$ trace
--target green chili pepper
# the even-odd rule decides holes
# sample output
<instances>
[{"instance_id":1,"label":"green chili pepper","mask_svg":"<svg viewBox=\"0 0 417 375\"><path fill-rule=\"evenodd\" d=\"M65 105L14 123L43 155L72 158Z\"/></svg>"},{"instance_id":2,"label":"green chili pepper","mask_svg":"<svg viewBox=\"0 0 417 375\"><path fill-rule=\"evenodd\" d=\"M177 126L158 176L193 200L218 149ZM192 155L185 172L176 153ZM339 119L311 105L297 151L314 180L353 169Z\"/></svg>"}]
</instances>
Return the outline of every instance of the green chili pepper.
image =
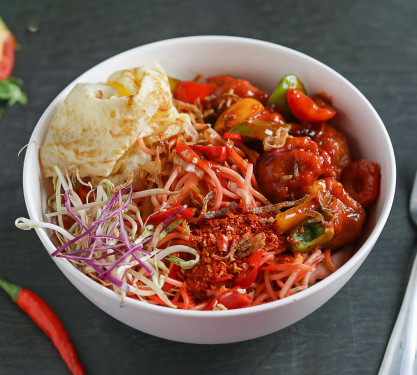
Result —
<instances>
[{"instance_id":1,"label":"green chili pepper","mask_svg":"<svg viewBox=\"0 0 417 375\"><path fill-rule=\"evenodd\" d=\"M325 224L321 222L313 222L306 220L301 223L292 230L289 238L289 242L291 243L293 250L302 253L307 253L312 251L318 246L323 245L327 243L333 238L334 234L334 226L333 222Z\"/></svg>"},{"instance_id":2,"label":"green chili pepper","mask_svg":"<svg viewBox=\"0 0 417 375\"><path fill-rule=\"evenodd\" d=\"M274 91L271 95L268 101L268 105L273 105L277 106L281 109L281 113L285 116L290 116L291 114L287 101L287 90L290 88L294 88L300 90L306 94L306 91L303 83L299 79L296 75L292 74L288 74L282 78L278 85Z\"/></svg>"},{"instance_id":3,"label":"green chili pepper","mask_svg":"<svg viewBox=\"0 0 417 375\"><path fill-rule=\"evenodd\" d=\"M289 129L292 126L289 124L282 124L277 122L255 119L245 121L241 122L233 127L229 132L237 133L243 136L245 140L254 139L263 141L267 136L271 136L275 134L278 128L285 127Z\"/></svg>"}]
</instances>

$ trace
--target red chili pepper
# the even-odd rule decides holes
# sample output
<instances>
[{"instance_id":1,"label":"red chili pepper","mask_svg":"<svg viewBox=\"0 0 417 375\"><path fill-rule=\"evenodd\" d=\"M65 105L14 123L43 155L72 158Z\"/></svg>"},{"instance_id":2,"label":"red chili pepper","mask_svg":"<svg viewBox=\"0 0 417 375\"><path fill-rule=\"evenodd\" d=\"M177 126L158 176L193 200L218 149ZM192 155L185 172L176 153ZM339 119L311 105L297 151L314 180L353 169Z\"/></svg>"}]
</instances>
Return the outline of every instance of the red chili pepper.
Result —
<instances>
[{"instance_id":1,"label":"red chili pepper","mask_svg":"<svg viewBox=\"0 0 417 375\"><path fill-rule=\"evenodd\" d=\"M263 256L263 250L260 250L253 254L252 254L247 258L246 263L248 263L253 268L249 270L246 274L246 275L234 280L234 285L239 287L243 289L246 289L250 287L255 280L257 276L262 258Z\"/></svg>"},{"instance_id":2,"label":"red chili pepper","mask_svg":"<svg viewBox=\"0 0 417 375\"><path fill-rule=\"evenodd\" d=\"M199 162L200 158L198 154L188 146L186 145L178 145L173 149L175 150L177 155L183 160L189 163L197 164Z\"/></svg>"},{"instance_id":3,"label":"red chili pepper","mask_svg":"<svg viewBox=\"0 0 417 375\"><path fill-rule=\"evenodd\" d=\"M226 159L226 147L224 146L210 146L196 145L193 147L205 154L209 160L212 161L219 163L224 163Z\"/></svg>"},{"instance_id":4,"label":"red chili pepper","mask_svg":"<svg viewBox=\"0 0 417 375\"><path fill-rule=\"evenodd\" d=\"M0 49L3 52L0 56L0 80L4 79L10 76L14 67L15 57L16 42L13 35L1 19L0 20L0 38L3 42L3 46Z\"/></svg>"},{"instance_id":5,"label":"red chili pepper","mask_svg":"<svg viewBox=\"0 0 417 375\"><path fill-rule=\"evenodd\" d=\"M183 206L179 205L174 207L169 208L166 210L158 213L149 217L147 224L151 224L156 225L164 221L172 215L182 207ZM184 210L178 213L177 218L187 218L191 217L195 215L194 211L188 208L185 208Z\"/></svg>"},{"instance_id":6,"label":"red chili pepper","mask_svg":"<svg viewBox=\"0 0 417 375\"><path fill-rule=\"evenodd\" d=\"M13 301L17 303L20 308L27 313L34 322L46 333L60 353L70 370L74 374L85 374L85 371L77 356L74 345L71 342L70 337L65 328L62 322L49 305L42 299L31 291L5 281L0 278L0 286L9 294Z\"/></svg>"},{"instance_id":7,"label":"red chili pepper","mask_svg":"<svg viewBox=\"0 0 417 375\"><path fill-rule=\"evenodd\" d=\"M244 140L243 136L237 133L231 132L227 132L223 134L223 139L227 140L228 139L236 140L244 142Z\"/></svg>"},{"instance_id":8,"label":"red chili pepper","mask_svg":"<svg viewBox=\"0 0 417 375\"><path fill-rule=\"evenodd\" d=\"M292 88L289 88L287 92L287 102L293 115L300 121L317 122L327 121L336 115L337 111L331 106L321 107L312 99L305 94L300 90Z\"/></svg>"},{"instance_id":9,"label":"red chili pepper","mask_svg":"<svg viewBox=\"0 0 417 375\"><path fill-rule=\"evenodd\" d=\"M190 104L194 104L198 98L203 107L207 104L206 98L211 96L215 90L215 86L214 84L194 82L195 81L182 81L176 85L174 92L174 97L177 99Z\"/></svg>"},{"instance_id":10,"label":"red chili pepper","mask_svg":"<svg viewBox=\"0 0 417 375\"><path fill-rule=\"evenodd\" d=\"M378 164L365 159L359 159L349 165L342 174L342 183L345 189L351 197L361 204L364 208L373 203L378 194L380 182L380 173Z\"/></svg>"}]
</instances>

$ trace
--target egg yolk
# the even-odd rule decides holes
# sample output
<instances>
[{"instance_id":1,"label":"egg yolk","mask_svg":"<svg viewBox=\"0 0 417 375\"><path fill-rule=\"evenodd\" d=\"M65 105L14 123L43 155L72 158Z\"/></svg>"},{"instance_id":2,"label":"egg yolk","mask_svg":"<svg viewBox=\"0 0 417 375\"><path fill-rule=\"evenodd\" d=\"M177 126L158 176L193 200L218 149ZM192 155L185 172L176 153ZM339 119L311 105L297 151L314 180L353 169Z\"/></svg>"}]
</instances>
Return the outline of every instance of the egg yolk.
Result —
<instances>
[{"instance_id":1,"label":"egg yolk","mask_svg":"<svg viewBox=\"0 0 417 375\"><path fill-rule=\"evenodd\" d=\"M126 96L128 96L132 95L125 87L117 83L113 83L115 82L111 83L107 83L108 86L118 89L120 98L121 97Z\"/></svg>"}]
</instances>

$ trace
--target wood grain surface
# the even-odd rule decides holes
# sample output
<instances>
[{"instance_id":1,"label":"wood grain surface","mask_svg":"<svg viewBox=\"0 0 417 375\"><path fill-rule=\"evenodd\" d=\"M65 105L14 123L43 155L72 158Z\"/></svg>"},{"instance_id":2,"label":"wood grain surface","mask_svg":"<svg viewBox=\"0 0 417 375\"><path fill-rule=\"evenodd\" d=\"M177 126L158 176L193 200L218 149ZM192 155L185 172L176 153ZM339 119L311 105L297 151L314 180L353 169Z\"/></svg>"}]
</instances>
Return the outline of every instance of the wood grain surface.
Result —
<instances>
[{"instance_id":1,"label":"wood grain surface","mask_svg":"<svg viewBox=\"0 0 417 375\"><path fill-rule=\"evenodd\" d=\"M88 374L375 374L378 369L404 293L416 248L416 232L408 217L408 200L417 163L417 2L411 0L383 1L237 1L127 1L99 0L45 1L5 0L0 3L0 14L13 31L20 46L14 74L24 80L24 89L28 95L28 104L7 109L0 121L0 277L30 288L48 301L65 323ZM190 345L163 340L132 329L108 316L83 297L67 280L50 259L35 233L18 231L14 225L15 218L27 215L22 190L23 157L18 157L19 150L26 144L37 121L52 99L70 82L84 71L116 53L151 42L173 37L205 34L237 35L266 40L299 50L325 63L346 77L368 98L380 115L391 137L396 155L398 174L396 195L392 212L379 240L361 268L341 291L319 310L291 327L259 339L228 345ZM67 374L68 370L49 340L4 293L0 293L0 374Z\"/></svg>"}]
</instances>

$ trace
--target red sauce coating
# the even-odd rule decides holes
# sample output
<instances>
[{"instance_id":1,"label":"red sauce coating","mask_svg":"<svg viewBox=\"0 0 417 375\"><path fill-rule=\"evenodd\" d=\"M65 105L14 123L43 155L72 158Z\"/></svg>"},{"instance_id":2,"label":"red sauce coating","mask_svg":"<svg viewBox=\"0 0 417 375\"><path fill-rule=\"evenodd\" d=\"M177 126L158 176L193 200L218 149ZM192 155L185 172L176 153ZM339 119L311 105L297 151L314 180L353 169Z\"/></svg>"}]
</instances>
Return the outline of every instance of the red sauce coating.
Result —
<instances>
[{"instance_id":1,"label":"red sauce coating","mask_svg":"<svg viewBox=\"0 0 417 375\"><path fill-rule=\"evenodd\" d=\"M288 138L282 149L287 151L274 154L273 152L258 159L256 167L256 174L259 184L261 192L270 200L275 203L287 200L291 200L300 198L307 194L312 185L326 170L329 166L329 161L321 155L317 143L312 140L308 137L295 137L293 138Z\"/></svg>"},{"instance_id":2,"label":"red sauce coating","mask_svg":"<svg viewBox=\"0 0 417 375\"><path fill-rule=\"evenodd\" d=\"M363 207L347 193L342 184L333 178L326 178L319 181L312 187L311 192L314 193L320 191L324 195L329 192L333 197L333 198L327 208L335 217L334 234L333 239L325 246L333 250L338 248L353 241L359 237L366 216Z\"/></svg>"},{"instance_id":3,"label":"red sauce coating","mask_svg":"<svg viewBox=\"0 0 417 375\"><path fill-rule=\"evenodd\" d=\"M348 193L364 207L371 205L374 202L378 195L380 183L380 172L379 165L366 159L359 159L349 165L344 171L342 178L342 182Z\"/></svg>"},{"instance_id":4,"label":"red sauce coating","mask_svg":"<svg viewBox=\"0 0 417 375\"><path fill-rule=\"evenodd\" d=\"M351 156L348 144L343 134L338 131L332 126L326 123L324 123L319 131L313 138L317 143L322 151L326 152L330 157L332 166L327 173L327 176L339 179L342 172L351 162Z\"/></svg>"},{"instance_id":5,"label":"red sauce coating","mask_svg":"<svg viewBox=\"0 0 417 375\"><path fill-rule=\"evenodd\" d=\"M219 99L223 94L228 93L233 93L242 98L253 98L265 104L269 97L269 93L263 91L259 89L246 80L238 78L234 78L230 75L217 75L219 76L214 76L207 79L207 82L216 85L216 90L215 88L214 95Z\"/></svg>"},{"instance_id":6,"label":"red sauce coating","mask_svg":"<svg viewBox=\"0 0 417 375\"><path fill-rule=\"evenodd\" d=\"M264 112L260 114L255 117L256 119L268 121L281 123L285 123L285 119L284 118L280 113L276 111L276 108L269 106L270 107L266 107Z\"/></svg>"}]
</instances>

